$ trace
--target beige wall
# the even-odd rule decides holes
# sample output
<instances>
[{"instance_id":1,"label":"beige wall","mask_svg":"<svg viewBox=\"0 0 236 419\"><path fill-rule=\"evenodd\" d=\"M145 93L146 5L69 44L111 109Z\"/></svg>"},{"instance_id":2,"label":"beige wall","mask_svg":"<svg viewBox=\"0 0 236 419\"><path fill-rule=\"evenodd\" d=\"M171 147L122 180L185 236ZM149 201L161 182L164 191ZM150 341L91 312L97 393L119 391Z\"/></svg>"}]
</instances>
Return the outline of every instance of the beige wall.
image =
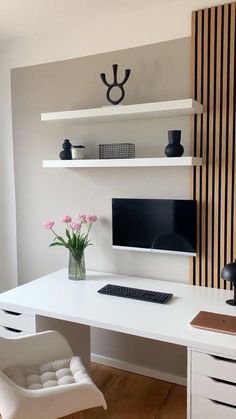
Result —
<instances>
[{"instance_id":1,"label":"beige wall","mask_svg":"<svg viewBox=\"0 0 236 419\"><path fill-rule=\"evenodd\" d=\"M107 104L105 96L106 90L98 75L103 71L109 72L112 62L118 62L122 68L131 67L131 76L126 89L126 103L137 103L190 97L190 38L77 59L12 70L12 98L17 219L19 278L20 282L29 281L37 276L65 265L66 259L63 251L48 248L49 236L40 227L45 218L58 218L65 213L87 212L98 213L100 220L95 228L94 235L95 246L88 249L87 262L89 268L100 270L121 272L187 282L189 278L189 258L181 256L173 256L116 251L111 249L111 197L124 197L189 198L190 171L188 168L106 169L80 170L42 169L42 160L57 158L63 138L70 138L72 143L82 143L86 145L87 157L98 157L98 143L109 142L135 141L138 156L162 156L167 142L167 131L174 128L183 130L182 138L186 155L190 155L190 144L189 117L169 118L78 125L74 124L42 123L40 119L40 112L102 106Z\"/></svg>"},{"instance_id":2,"label":"beige wall","mask_svg":"<svg viewBox=\"0 0 236 419\"><path fill-rule=\"evenodd\" d=\"M112 250L111 243L111 197L190 198L190 168L98 169L73 170L63 169L42 169L42 160L57 158L63 138L70 138L73 143L85 143L88 157L97 157L98 144L102 142L134 141L137 148L137 156L163 156L167 138L167 129L183 129L183 143L186 155L190 155L189 117L170 118L76 125L78 124L44 123L40 122L40 112L102 106L107 104L105 97L106 90L99 77L100 71L110 72L112 62L119 62L122 71L126 67L131 68L131 76L126 89L126 103L137 103L190 97L190 38L183 39L115 52L48 64L12 70L12 98L17 221L19 280L22 283L67 265L68 256L65 249L48 249L51 235L42 229L42 222L49 217L57 220L65 213L74 214L78 212L97 213L99 220L92 234L94 245L86 251L86 262L89 269L185 282L189 280L189 258L181 256L173 256ZM112 342L108 347L102 334L97 331L93 335L93 351L101 353L127 358L132 352L133 344L131 339L121 335L118 341L124 343L117 346L117 335L106 333L107 339ZM140 349L140 356L136 353L137 362L144 363L146 367L163 368L159 358L149 356L144 360ZM150 343L149 351L155 354L156 343ZM144 339L140 344L141 349L147 344ZM184 352L182 358L182 365L186 364ZM127 349L119 352L118 347ZM63 228L59 223L59 232Z\"/></svg>"}]
</instances>

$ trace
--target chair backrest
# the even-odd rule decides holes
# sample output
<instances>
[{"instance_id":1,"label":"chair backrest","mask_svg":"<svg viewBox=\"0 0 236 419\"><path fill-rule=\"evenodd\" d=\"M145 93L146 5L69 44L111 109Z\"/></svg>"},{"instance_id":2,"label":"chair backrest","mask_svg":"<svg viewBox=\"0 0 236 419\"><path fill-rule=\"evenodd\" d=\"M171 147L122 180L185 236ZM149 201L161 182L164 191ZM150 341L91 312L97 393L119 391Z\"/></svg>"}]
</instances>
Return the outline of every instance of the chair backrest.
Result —
<instances>
[{"instance_id":1,"label":"chair backrest","mask_svg":"<svg viewBox=\"0 0 236 419\"><path fill-rule=\"evenodd\" d=\"M61 359L73 356L73 352L68 343L62 335L55 331L47 331L27 336L22 336L14 338L6 338L0 337L0 370L4 371L8 367L32 365L36 365L38 362L45 363L55 359Z\"/></svg>"},{"instance_id":2,"label":"chair backrest","mask_svg":"<svg viewBox=\"0 0 236 419\"><path fill-rule=\"evenodd\" d=\"M0 336L0 369L1 371L11 366L14 358L14 353L13 346L11 340L13 339L10 339L4 338Z\"/></svg>"},{"instance_id":3,"label":"chair backrest","mask_svg":"<svg viewBox=\"0 0 236 419\"><path fill-rule=\"evenodd\" d=\"M34 352L32 347L29 353L29 347L26 348L25 344L25 340L21 337L17 338L6 338L0 337L0 371L3 371L10 367L22 365L26 365L30 362L35 352L39 353L41 348L37 347Z\"/></svg>"}]
</instances>

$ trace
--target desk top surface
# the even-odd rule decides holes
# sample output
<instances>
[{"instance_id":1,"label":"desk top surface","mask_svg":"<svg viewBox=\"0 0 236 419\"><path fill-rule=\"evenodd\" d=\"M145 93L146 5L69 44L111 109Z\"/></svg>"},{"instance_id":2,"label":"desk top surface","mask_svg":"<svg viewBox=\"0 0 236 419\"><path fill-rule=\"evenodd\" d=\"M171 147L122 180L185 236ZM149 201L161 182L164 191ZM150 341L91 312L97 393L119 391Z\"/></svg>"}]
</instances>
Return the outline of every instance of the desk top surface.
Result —
<instances>
[{"instance_id":1,"label":"desk top surface","mask_svg":"<svg viewBox=\"0 0 236 419\"><path fill-rule=\"evenodd\" d=\"M0 308L61 319L96 327L177 344L201 350L214 352L236 358L236 336L202 330L195 329L188 324L196 315L201 310L221 313L236 316L236 307L228 306L224 301L233 296L231 291L197 287L186 284L97 272L88 272L87 279L83 281L73 281L68 279L67 270L63 269L6 292L0 295ZM104 295L97 293L99 289L108 283L139 288L173 293L174 297L169 303L165 305Z\"/></svg>"}]
</instances>

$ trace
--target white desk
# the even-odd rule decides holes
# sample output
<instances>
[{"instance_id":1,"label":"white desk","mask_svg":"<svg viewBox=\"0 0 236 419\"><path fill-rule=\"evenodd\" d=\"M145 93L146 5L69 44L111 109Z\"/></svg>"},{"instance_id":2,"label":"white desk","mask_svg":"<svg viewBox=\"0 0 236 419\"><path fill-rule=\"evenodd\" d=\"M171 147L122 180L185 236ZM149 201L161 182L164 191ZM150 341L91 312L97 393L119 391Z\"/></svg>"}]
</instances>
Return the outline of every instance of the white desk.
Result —
<instances>
[{"instance_id":1,"label":"white desk","mask_svg":"<svg viewBox=\"0 0 236 419\"><path fill-rule=\"evenodd\" d=\"M236 409L211 402L210 399L236 405L236 387L212 380L209 375L213 377L236 383L236 363L212 357L216 355L236 361L236 336L194 329L188 324L200 310L213 311L236 316L236 308L225 304L225 300L233 294L229 291L197 287L184 284L140 278L121 276L113 274L90 272L86 281L72 281L67 279L67 270L64 269L31 282L0 295L0 333L6 336L13 336L53 328L62 332L70 342L74 350L80 353L86 365L89 365L90 349L90 326L116 331L184 346L188 348L188 390L189 418L197 419L195 406L208 415L201 418L212 419L217 412L219 419L222 412L224 419L236 418ZM174 293L174 297L168 304L163 305L102 295L97 293L98 289L109 283ZM19 329L18 333L5 327ZM5 313L5 309L19 314ZM206 366L202 372L202 364Z\"/></svg>"}]
</instances>

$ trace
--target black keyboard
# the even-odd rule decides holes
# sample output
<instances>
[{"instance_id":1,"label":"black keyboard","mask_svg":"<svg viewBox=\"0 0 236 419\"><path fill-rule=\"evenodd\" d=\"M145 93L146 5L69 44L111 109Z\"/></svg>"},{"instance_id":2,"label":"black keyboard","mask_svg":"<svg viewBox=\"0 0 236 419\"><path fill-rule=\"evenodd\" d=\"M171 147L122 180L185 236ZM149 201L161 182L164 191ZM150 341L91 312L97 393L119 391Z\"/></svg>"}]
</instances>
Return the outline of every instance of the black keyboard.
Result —
<instances>
[{"instance_id":1,"label":"black keyboard","mask_svg":"<svg viewBox=\"0 0 236 419\"><path fill-rule=\"evenodd\" d=\"M168 302L173 296L173 294L147 290L133 288L109 284L98 290L98 293L115 296L127 298L140 300L144 301L157 303L164 304Z\"/></svg>"}]
</instances>

